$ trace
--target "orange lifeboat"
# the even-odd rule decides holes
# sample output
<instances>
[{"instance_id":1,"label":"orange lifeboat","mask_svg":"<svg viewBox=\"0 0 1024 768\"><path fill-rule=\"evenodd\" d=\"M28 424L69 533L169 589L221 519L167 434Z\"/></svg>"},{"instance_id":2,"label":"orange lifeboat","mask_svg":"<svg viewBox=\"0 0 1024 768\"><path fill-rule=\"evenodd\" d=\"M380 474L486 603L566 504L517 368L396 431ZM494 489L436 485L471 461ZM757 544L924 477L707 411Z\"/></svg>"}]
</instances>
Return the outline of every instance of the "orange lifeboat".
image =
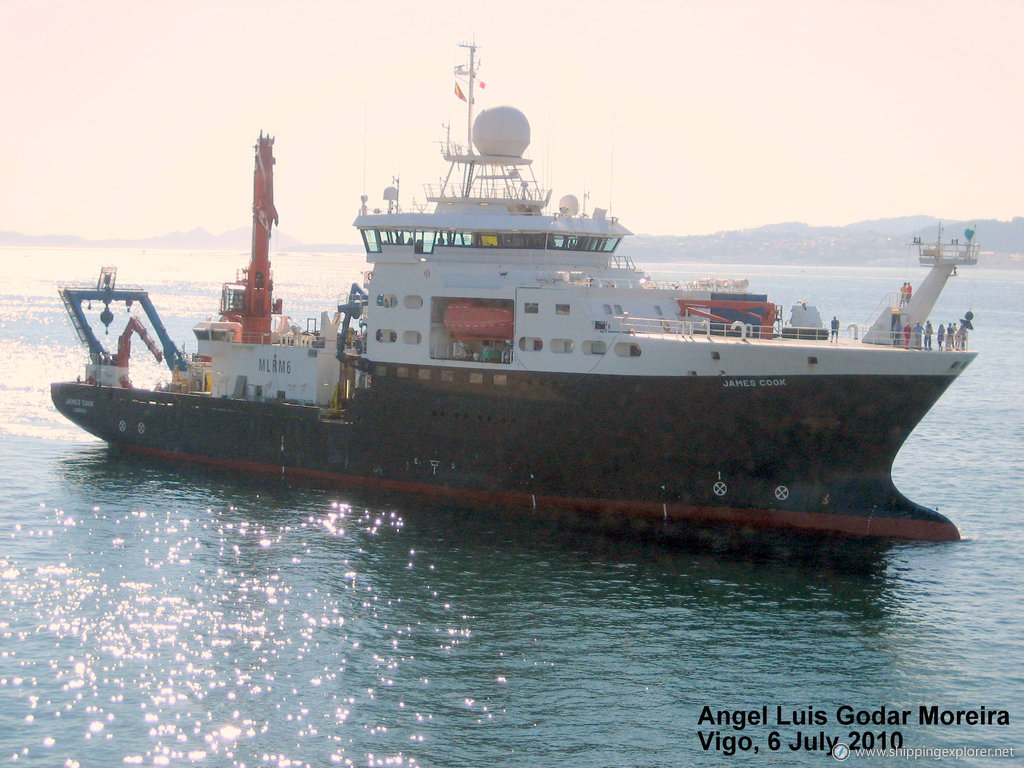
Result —
<instances>
[{"instance_id":1,"label":"orange lifeboat","mask_svg":"<svg viewBox=\"0 0 1024 768\"><path fill-rule=\"evenodd\" d=\"M457 299L450 302L444 313L444 326L455 339L505 340L512 341L514 330L514 310L510 307L496 306L469 299Z\"/></svg>"}]
</instances>

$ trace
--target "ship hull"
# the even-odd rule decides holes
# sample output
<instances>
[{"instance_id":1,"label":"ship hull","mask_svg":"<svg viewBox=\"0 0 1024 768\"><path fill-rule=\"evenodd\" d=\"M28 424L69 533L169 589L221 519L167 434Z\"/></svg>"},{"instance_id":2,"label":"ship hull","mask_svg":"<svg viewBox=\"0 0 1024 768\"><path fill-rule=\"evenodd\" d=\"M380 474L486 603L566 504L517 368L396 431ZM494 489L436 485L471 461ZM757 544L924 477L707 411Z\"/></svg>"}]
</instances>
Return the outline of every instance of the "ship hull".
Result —
<instances>
[{"instance_id":1,"label":"ship hull","mask_svg":"<svg viewBox=\"0 0 1024 768\"><path fill-rule=\"evenodd\" d=\"M905 498L891 483L891 465L903 441L951 382L949 376L802 376L779 378L616 376L521 373L455 378L428 367L376 366L372 387L358 392L336 418L322 418L318 407L66 383L52 384L53 403L67 418L108 443L148 455L282 477L286 480L437 497L468 504L579 514L596 519L651 521L685 528L778 529L817 534L943 541L959 539L957 528L948 519Z\"/></svg>"}]
</instances>

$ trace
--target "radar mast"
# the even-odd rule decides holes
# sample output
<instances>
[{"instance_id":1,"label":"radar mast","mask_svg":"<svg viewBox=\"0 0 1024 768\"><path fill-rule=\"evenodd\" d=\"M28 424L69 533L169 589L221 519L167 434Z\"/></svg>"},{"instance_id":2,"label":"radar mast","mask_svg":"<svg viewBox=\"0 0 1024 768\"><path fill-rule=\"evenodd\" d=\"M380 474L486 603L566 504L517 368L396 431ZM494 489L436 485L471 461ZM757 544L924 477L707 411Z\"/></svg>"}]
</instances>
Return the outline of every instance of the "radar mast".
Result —
<instances>
[{"instance_id":1,"label":"radar mast","mask_svg":"<svg viewBox=\"0 0 1024 768\"><path fill-rule=\"evenodd\" d=\"M475 54L478 46L474 43L460 43L458 47L467 48L469 51L469 65L468 69L462 65L456 67L455 72L457 76L467 77L468 87L467 101L468 107L467 130L467 154L473 154L473 124L474 88L476 77L476 61Z\"/></svg>"}]
</instances>

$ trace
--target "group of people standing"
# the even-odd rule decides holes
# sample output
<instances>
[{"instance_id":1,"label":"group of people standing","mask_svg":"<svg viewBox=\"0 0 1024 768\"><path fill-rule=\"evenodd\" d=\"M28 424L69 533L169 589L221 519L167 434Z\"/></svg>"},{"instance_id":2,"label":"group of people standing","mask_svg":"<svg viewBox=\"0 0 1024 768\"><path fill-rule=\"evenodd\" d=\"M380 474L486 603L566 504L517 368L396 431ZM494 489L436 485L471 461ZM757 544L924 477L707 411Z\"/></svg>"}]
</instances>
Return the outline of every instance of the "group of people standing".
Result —
<instances>
[{"instance_id":1,"label":"group of people standing","mask_svg":"<svg viewBox=\"0 0 1024 768\"><path fill-rule=\"evenodd\" d=\"M967 347L967 332L972 326L968 320L962 320L959 326L954 322L950 322L945 329L940 323L937 333L937 341L939 349L952 350L965 350Z\"/></svg>"},{"instance_id":2,"label":"group of people standing","mask_svg":"<svg viewBox=\"0 0 1024 768\"><path fill-rule=\"evenodd\" d=\"M919 321L913 326L908 322L902 327L903 345L905 349L929 350L933 349L932 342L933 332L938 340L935 349L950 351L955 350L963 350L967 348L967 332L970 324L967 320L962 321L958 327L956 322L950 322L947 327L940 323L936 333L931 322L929 319L923 327Z\"/></svg>"},{"instance_id":3,"label":"group of people standing","mask_svg":"<svg viewBox=\"0 0 1024 768\"><path fill-rule=\"evenodd\" d=\"M956 350L965 350L967 346L967 331L973 329L971 322L973 314L969 311L959 324L950 321L947 325L940 324L936 333L929 319L923 327L919 321L912 325L908 322L900 328L897 317L894 312L893 323L893 343L898 346L901 342L905 349L929 350L933 349L932 343L933 333L937 338L937 345L935 349L951 351ZM899 304L901 308L909 304L912 298L913 291L910 282L905 282L901 285Z\"/></svg>"}]
</instances>

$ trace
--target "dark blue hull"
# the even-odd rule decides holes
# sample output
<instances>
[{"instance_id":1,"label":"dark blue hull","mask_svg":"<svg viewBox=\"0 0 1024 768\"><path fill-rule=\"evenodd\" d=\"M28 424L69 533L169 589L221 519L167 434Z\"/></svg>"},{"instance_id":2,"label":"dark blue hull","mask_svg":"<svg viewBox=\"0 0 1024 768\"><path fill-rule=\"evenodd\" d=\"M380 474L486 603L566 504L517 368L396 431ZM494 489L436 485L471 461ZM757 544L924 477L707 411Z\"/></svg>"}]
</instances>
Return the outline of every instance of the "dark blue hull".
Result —
<instances>
[{"instance_id":1,"label":"dark blue hull","mask_svg":"<svg viewBox=\"0 0 1024 768\"><path fill-rule=\"evenodd\" d=\"M523 373L484 376L484 381L454 378L378 366L371 385L330 418L316 407L278 402L259 402L65 383L52 384L53 403L66 417L106 442L148 454L276 475L300 481L397 491L483 504L715 526L789 529L815 533L954 541L960 537L951 521L906 499L891 483L891 466L902 443L949 384L950 377L792 376L781 386L745 386L728 377L634 377Z\"/></svg>"}]
</instances>

